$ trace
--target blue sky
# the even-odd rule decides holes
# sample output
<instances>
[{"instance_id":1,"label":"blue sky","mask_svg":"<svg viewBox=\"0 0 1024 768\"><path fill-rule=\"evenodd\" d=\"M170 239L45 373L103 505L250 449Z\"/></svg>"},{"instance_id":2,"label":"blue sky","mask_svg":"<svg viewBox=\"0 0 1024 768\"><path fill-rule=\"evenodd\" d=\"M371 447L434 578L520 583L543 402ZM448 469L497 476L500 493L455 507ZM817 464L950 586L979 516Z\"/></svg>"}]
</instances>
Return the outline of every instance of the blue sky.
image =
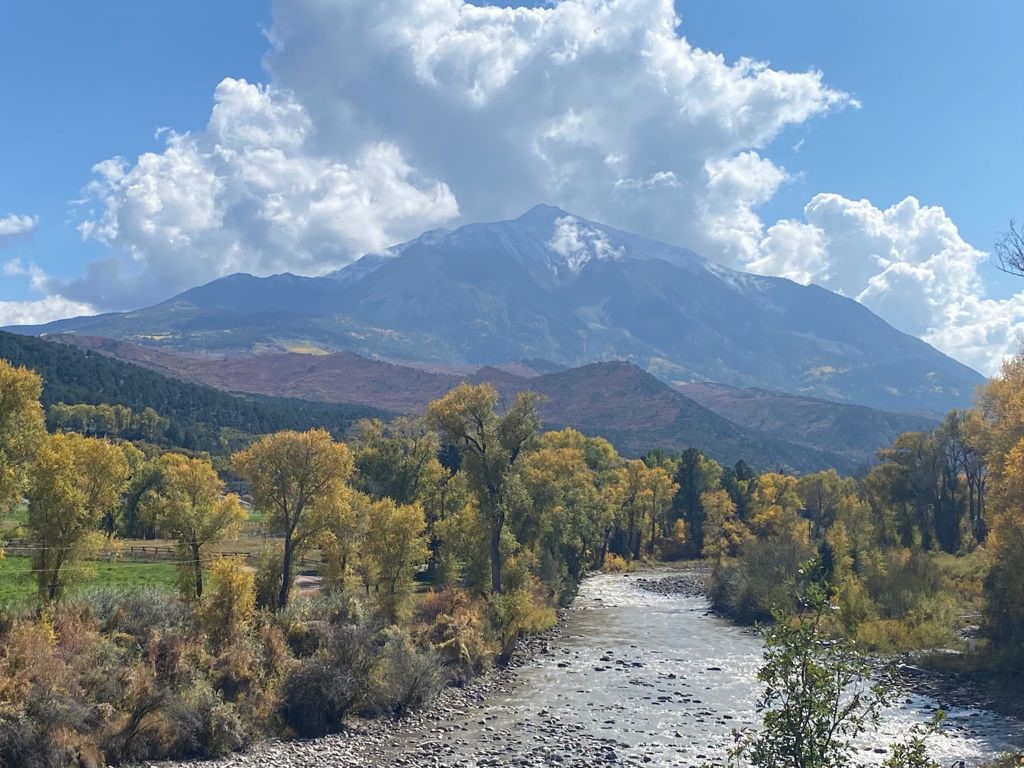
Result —
<instances>
[{"instance_id":1,"label":"blue sky","mask_svg":"<svg viewBox=\"0 0 1024 768\"><path fill-rule=\"evenodd\" d=\"M345 12L314 2L112 2L13 2L0 9L0 76L5 105L0 122L0 214L35 218L34 231L0 240L0 298L12 312L49 295L98 310L127 308L234 270L320 272L433 225L505 216L543 199L579 213L693 247L733 266L820 283L860 299L898 326L981 368L1014 348L1024 306L1016 280L997 273L982 257L1012 214L1024 219L1024 104L1019 97L1024 3L899 2L825 3L722 0L676 3L682 26L662 38L723 55L724 68L681 48L656 64L665 78L694 67L699 76L661 86L692 115L681 125L675 107L655 104L660 90L634 87L652 66L632 58L637 41L666 18L656 0L578 0L581 13L480 21L446 16L440 0L409 5L410 0L350 1ZM239 184L239 171L208 158L237 138L243 121L281 120L288 174L253 188L229 202L202 196L212 187L166 189L184 171L167 138L192 132L179 146L203 159L203 172L220 197ZM439 7L431 20L491 43L522 34L533 57L454 48L419 33L431 5ZM211 209L198 225L179 210L173 222L139 206L131 191L148 185L158 206ZM729 70L742 56L764 61L788 83L781 94L755 72ZM94 163L124 157L125 177L95 185ZM637 115L625 136L608 136L607 124L634 109ZM251 207L274 203L273 222L251 220ZM756 112L754 124L731 126L729 110ZM970 280L945 285L937 272L970 270ZM233 128L207 128L214 102ZM590 54L587 24L599 28L605 46ZM561 59L569 43L583 51L575 68ZM314 191L302 197L288 191L312 175ZM163 164L156 172L135 161L146 151ZM323 221L306 221L305 209L320 204ZM613 93L614 103L602 104L593 82ZM911 195L921 202L882 216ZM823 73L819 84L800 78L809 69ZM594 175L611 167L603 193ZM366 189L353 202L338 189ZM889 266L868 269L880 250ZM61 314L59 304L30 311ZM79 233L82 222L93 224L87 240ZM716 88L730 97L715 104Z\"/></svg>"}]
</instances>

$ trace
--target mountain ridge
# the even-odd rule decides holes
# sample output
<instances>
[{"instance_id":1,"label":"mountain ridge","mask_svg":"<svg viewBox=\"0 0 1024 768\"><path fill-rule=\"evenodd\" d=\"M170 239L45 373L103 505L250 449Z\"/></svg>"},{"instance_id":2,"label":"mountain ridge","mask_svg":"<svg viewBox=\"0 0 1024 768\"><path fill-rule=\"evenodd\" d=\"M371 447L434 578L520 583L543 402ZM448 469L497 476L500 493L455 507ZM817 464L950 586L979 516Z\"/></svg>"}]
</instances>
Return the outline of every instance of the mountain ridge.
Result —
<instances>
[{"instance_id":1,"label":"mountain ridge","mask_svg":"<svg viewBox=\"0 0 1024 768\"><path fill-rule=\"evenodd\" d=\"M523 363L484 367L468 373L418 369L388 361L370 360L346 351L324 355L273 353L250 356L184 355L110 339L70 335L53 339L155 369L168 375L230 391L370 406L403 413L420 413L428 403L463 381L492 383L507 401L518 391L534 390L550 398L543 413L549 426L572 426L615 438L618 446L641 453L655 445L678 450L693 445L726 456L739 456L764 465L785 465L807 469L833 466L852 473L871 461L875 450L887 444L901 430L926 428L932 423L925 419L775 393L785 404L786 431L745 412L733 411L676 390L632 364L620 361L597 363L572 369L541 372ZM832 435L830 429L837 424L845 433ZM803 440L803 431L820 439Z\"/></svg>"},{"instance_id":2,"label":"mountain ridge","mask_svg":"<svg viewBox=\"0 0 1024 768\"><path fill-rule=\"evenodd\" d=\"M670 383L707 380L738 387L757 387L883 409L938 413L968 404L974 387L984 378L916 338L901 333L856 302L813 285L803 286L785 279L741 273L713 263L690 251L595 223L550 206L537 206L517 219L431 232L381 254L372 254L326 277L232 275L195 288L150 308L10 330L28 334L68 332L117 338L179 351L237 354L266 351L350 351L366 357L480 366L527 358L545 359L570 368L601 360L628 359Z\"/></svg>"}]
</instances>

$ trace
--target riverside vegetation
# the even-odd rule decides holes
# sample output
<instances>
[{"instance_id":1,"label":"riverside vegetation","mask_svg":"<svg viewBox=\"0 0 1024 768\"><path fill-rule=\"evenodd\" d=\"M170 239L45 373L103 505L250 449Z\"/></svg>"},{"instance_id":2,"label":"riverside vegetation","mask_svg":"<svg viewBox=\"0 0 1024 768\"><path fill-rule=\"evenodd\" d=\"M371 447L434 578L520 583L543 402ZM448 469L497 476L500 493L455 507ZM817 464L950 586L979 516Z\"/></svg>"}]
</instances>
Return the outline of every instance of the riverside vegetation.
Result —
<instances>
[{"instance_id":1,"label":"riverside vegetation","mask_svg":"<svg viewBox=\"0 0 1024 768\"><path fill-rule=\"evenodd\" d=\"M541 432L536 397L524 393L505 409L490 385L462 385L431 405L423 417L360 421L347 444L320 430L275 432L256 439L216 469L206 456L162 453L152 445L46 429L38 375L0 362L0 501L14 518L6 536L22 540L36 597L0 610L0 766L92 765L168 757L210 756L241 748L266 735L313 736L336 730L352 715L399 715L430 700L443 685L464 683L491 665L508 662L520 635L546 629L587 569L623 569L639 559L705 556L714 563L711 594L721 610L742 621L778 618L775 648L805 638L806 603L792 598L791 585L809 580L838 610L815 614L814 628L860 650L952 645L965 614L982 625L978 657L991 667L1018 668L1024 642L1024 593L1015 564L1024 553L1024 515L1018 505L1024 480L1024 360L1018 359L984 390L975 411L952 414L936 432L903 434L866 476L853 480L828 472L798 478L781 473L756 474L742 463L726 470L694 449L676 457L654 450L642 460L621 458L608 441L571 430ZM86 587L98 556L115 557L117 537L159 537L177 542L178 590L147 588L130 591ZM250 563L219 555L218 543L238 535L248 512L238 497L225 492L225 477L248 498L272 537ZM317 596L295 597L295 572L314 555L324 584ZM782 718L765 722L764 749L784 749ZM49 424L74 424L61 412Z\"/></svg>"}]
</instances>

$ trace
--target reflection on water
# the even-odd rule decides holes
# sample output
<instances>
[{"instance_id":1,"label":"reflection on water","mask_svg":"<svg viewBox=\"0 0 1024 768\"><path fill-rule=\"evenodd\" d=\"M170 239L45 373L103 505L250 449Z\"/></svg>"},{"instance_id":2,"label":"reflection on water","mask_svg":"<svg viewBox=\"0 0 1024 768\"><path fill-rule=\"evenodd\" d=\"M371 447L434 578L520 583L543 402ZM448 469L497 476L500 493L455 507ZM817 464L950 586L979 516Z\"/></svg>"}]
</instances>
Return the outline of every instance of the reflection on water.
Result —
<instances>
[{"instance_id":1,"label":"reflection on water","mask_svg":"<svg viewBox=\"0 0 1024 768\"><path fill-rule=\"evenodd\" d=\"M588 579L570 610L561 634L551 643L550 652L523 667L515 692L492 699L482 717L478 714L464 724L466 754L496 731L510 733L526 746L535 746L561 731L615 742L618 757L625 759L647 757L652 765L694 765L722 755L731 743L733 729L755 723L754 703L760 687L756 679L762 648L760 637L710 615L703 599L678 595L662 596L635 586L636 576L607 574ZM960 759L975 766L998 753L1024 744L1024 730L1019 722L977 709L957 708L950 710L944 733L933 740L933 755L943 766ZM866 738L865 762L878 762L881 756L872 752L905 735L912 724L928 721L937 703L914 695L886 714L883 730Z\"/></svg>"}]
</instances>

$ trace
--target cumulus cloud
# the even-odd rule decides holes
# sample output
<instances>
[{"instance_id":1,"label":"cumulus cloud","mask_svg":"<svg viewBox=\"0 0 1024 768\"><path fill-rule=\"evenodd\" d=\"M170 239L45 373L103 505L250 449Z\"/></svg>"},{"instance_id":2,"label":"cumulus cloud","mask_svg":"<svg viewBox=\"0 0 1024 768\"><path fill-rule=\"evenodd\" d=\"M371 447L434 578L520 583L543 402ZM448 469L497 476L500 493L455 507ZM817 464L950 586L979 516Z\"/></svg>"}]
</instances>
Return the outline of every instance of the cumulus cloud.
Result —
<instances>
[{"instance_id":1,"label":"cumulus cloud","mask_svg":"<svg viewBox=\"0 0 1024 768\"><path fill-rule=\"evenodd\" d=\"M35 231L38 225L38 217L22 214L16 214L13 213L0 217L0 245L7 239L29 234Z\"/></svg>"},{"instance_id":2,"label":"cumulus cloud","mask_svg":"<svg viewBox=\"0 0 1024 768\"><path fill-rule=\"evenodd\" d=\"M60 296L49 296L42 299L25 301L0 301L0 326L23 325L36 325L68 317L95 314L95 308L85 303L71 301Z\"/></svg>"},{"instance_id":3,"label":"cumulus cloud","mask_svg":"<svg viewBox=\"0 0 1024 768\"><path fill-rule=\"evenodd\" d=\"M964 240L950 216L939 206L922 205L915 197L908 197L883 211L867 200L851 200L836 194L817 194L804 208L804 221L782 220L767 228L753 250L740 263L746 269L760 273L785 276L803 283L815 283L857 299L901 330L923 338L954 357L984 372L995 372L1003 359L1017 351L1024 322L1024 293L1006 300L988 299L978 267L988 256ZM750 225L751 239L756 239L756 226Z\"/></svg>"},{"instance_id":4,"label":"cumulus cloud","mask_svg":"<svg viewBox=\"0 0 1024 768\"><path fill-rule=\"evenodd\" d=\"M767 146L784 129L853 102L849 96L826 85L820 72L785 72L745 58L734 62L689 44L670 0L562 0L540 7L490 7L454 0L357 0L351 3L293 0L275 3L271 51L265 61L275 83L290 90L309 110L323 146L342 152L375 136L387 136L416 160L417 166L450 184L468 221L517 215L538 202L550 202L589 218L716 253L719 242L708 235L703 209L708 192L706 168Z\"/></svg>"},{"instance_id":5,"label":"cumulus cloud","mask_svg":"<svg viewBox=\"0 0 1024 768\"><path fill-rule=\"evenodd\" d=\"M96 212L86 215L79 227L82 237L106 243L129 257L125 260L115 257L90 264L85 277L56 285L64 294L118 307L138 303L239 270L263 274L282 271L317 274L349 262L356 255L381 249L458 215L458 205L448 185L419 175L395 144L385 141L363 143L342 159L317 152L312 122L306 110L288 92L229 78L217 85L211 117L204 130L194 133L166 132L164 150L144 154L131 163L118 156L95 165L96 180L86 189Z\"/></svg>"},{"instance_id":6,"label":"cumulus cloud","mask_svg":"<svg viewBox=\"0 0 1024 768\"><path fill-rule=\"evenodd\" d=\"M275 3L267 64L269 86L226 78L216 89L209 123L198 132L165 132L163 149L133 159L113 158L97 164L80 225L82 236L113 246L111 257L89 264L83 277L54 284L52 290L108 307L133 306L232 271L321 273L462 215L470 221L520 213L540 201L552 201L586 216L701 248L721 245L708 231L720 225L728 168L762 173L761 185L783 172L756 153L785 129L853 101L825 84L820 72L783 72L753 60L726 61L722 56L692 46L681 33L671 0L563 0L544 7L493 8L456 0L293 0ZM742 206L752 207L768 193L752 191Z\"/></svg>"},{"instance_id":7,"label":"cumulus cloud","mask_svg":"<svg viewBox=\"0 0 1024 768\"><path fill-rule=\"evenodd\" d=\"M895 325L986 371L1015 343L1023 298L1000 302L986 298L977 267L984 254L964 242L944 210L909 198L888 209L830 194L815 195L800 217L765 224L758 211L791 176L770 157L770 145L784 130L859 102L825 83L822 72L789 72L746 58L733 61L690 44L671 0L560 0L538 7L494 7L453 0L275 0L266 65L268 86L227 78L216 89L210 121L198 132L166 132L162 149L129 161L118 157L98 164L81 225L82 236L112 245L111 257L90 264L81 279L50 285L50 291L106 307L133 307L230 271L319 273L458 217L473 221L516 215L542 201L558 204L583 216L692 248L734 266L823 285L861 300ZM571 262L596 248L567 224L550 246Z\"/></svg>"}]
</instances>

